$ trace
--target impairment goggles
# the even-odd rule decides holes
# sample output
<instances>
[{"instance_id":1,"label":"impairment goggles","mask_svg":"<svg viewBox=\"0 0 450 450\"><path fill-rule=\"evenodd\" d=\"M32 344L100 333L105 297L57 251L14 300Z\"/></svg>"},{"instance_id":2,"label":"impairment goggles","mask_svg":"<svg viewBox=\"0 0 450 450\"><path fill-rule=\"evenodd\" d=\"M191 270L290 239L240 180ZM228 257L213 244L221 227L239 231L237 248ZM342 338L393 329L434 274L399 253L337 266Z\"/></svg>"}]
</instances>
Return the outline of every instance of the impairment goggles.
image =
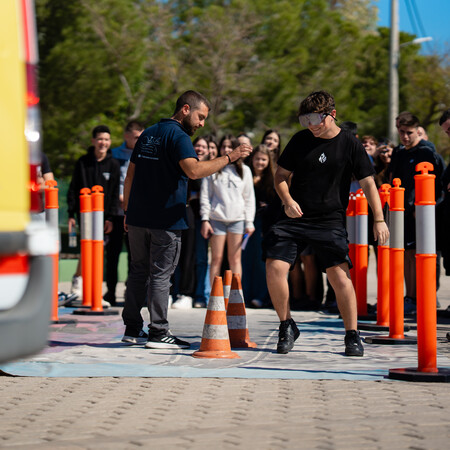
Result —
<instances>
[{"instance_id":1,"label":"impairment goggles","mask_svg":"<svg viewBox=\"0 0 450 450\"><path fill-rule=\"evenodd\" d=\"M299 123L304 127L308 127L309 125L316 126L320 124L326 117L327 116L332 116L330 115L332 114L324 112L326 113L313 113L301 115L299 117Z\"/></svg>"}]
</instances>

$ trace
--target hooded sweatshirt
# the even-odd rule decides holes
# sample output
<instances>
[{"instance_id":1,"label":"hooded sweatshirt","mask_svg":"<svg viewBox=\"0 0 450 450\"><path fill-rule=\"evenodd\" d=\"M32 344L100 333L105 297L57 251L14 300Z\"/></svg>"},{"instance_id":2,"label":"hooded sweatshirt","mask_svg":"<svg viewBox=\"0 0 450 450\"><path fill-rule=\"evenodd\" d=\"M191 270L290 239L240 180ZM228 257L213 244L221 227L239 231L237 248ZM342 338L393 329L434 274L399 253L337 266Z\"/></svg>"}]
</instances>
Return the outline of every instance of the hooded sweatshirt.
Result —
<instances>
[{"instance_id":1,"label":"hooded sweatshirt","mask_svg":"<svg viewBox=\"0 0 450 450\"><path fill-rule=\"evenodd\" d=\"M255 215L255 197L251 169L247 166L243 164L243 179L239 176L234 165L232 164L227 166L221 171L207 177L202 180L200 195L200 211L201 219L207 221L211 219L223 222L234 222L244 220L246 228L254 228L253 222Z\"/></svg>"},{"instance_id":2,"label":"hooded sweatshirt","mask_svg":"<svg viewBox=\"0 0 450 450\"><path fill-rule=\"evenodd\" d=\"M85 187L91 189L94 185L99 185L103 187L104 199L104 216L105 220L111 220L112 216L118 215L119 201L120 169L118 161L114 159L109 151L106 156L102 161L97 161L94 152L94 147L89 147L88 152L77 161L67 195L68 209L69 218L73 218L79 211L79 200L80 190Z\"/></svg>"}]
</instances>

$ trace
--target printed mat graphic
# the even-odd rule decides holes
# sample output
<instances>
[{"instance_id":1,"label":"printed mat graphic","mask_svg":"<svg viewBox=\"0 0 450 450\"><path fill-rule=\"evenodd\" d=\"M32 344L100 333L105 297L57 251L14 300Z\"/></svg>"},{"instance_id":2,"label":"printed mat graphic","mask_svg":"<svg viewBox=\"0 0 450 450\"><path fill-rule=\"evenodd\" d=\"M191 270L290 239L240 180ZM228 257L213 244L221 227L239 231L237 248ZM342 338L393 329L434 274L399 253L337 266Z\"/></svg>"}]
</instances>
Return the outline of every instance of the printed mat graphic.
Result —
<instances>
[{"instance_id":1,"label":"printed mat graphic","mask_svg":"<svg viewBox=\"0 0 450 450\"><path fill-rule=\"evenodd\" d=\"M299 327L301 334L292 351L286 355L276 354L279 322L273 310L247 310L248 326L257 347L243 350L236 350L241 359L221 360L215 359L201 360L191 356L200 346L205 313L205 309L179 310L169 310L169 318L173 334L192 343L190 350L150 350L142 346L129 346L121 342L124 329L121 316L72 316L72 308L60 308L59 318L76 318L76 323L50 325L49 345L39 354L29 358L1 365L0 370L7 374L22 376L57 377L184 377L188 378L207 377L241 378L312 379L379 380L386 378L389 368L417 367L417 345L375 345L365 344L365 356L361 358L349 358L344 356L344 332L342 321L335 315L327 315L321 312L292 312ZM438 323L438 367L450 368L450 344L444 336L450 329L450 320ZM386 335L362 330L361 336ZM416 336L415 324L411 321L412 330L405 335ZM147 310L142 310L147 327L148 315Z\"/></svg>"}]
</instances>

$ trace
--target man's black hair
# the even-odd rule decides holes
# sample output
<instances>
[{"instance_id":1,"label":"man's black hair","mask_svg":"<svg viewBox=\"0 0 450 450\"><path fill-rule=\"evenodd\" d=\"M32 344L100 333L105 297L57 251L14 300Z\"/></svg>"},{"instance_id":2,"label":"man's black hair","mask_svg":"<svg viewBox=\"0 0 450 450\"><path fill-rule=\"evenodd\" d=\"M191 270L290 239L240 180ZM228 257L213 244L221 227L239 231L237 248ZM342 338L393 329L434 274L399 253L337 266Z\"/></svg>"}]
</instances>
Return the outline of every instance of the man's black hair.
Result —
<instances>
[{"instance_id":1,"label":"man's black hair","mask_svg":"<svg viewBox=\"0 0 450 450\"><path fill-rule=\"evenodd\" d=\"M184 105L189 105L192 110L196 110L200 108L201 104L206 104L208 111L212 109L209 102L201 93L192 90L188 90L181 95L177 100L175 110L173 115L175 115L181 110Z\"/></svg>"},{"instance_id":2,"label":"man's black hair","mask_svg":"<svg viewBox=\"0 0 450 450\"><path fill-rule=\"evenodd\" d=\"M99 133L107 133L111 135L111 133L109 127L105 125L99 125L95 127L92 132L92 137L95 139Z\"/></svg>"}]
</instances>

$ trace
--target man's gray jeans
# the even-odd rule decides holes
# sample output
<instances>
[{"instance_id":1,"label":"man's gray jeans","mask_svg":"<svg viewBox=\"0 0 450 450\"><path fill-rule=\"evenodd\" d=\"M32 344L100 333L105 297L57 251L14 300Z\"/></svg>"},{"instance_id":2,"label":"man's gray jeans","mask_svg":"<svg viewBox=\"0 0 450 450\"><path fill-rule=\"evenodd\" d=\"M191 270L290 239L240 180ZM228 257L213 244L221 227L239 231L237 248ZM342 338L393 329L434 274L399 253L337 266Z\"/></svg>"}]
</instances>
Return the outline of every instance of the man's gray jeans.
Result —
<instances>
[{"instance_id":1,"label":"man's gray jeans","mask_svg":"<svg viewBox=\"0 0 450 450\"><path fill-rule=\"evenodd\" d=\"M125 299L125 305L122 313L123 321L126 326L138 332L142 329L143 319L140 312L145 303L146 298L150 317L149 334L153 336L166 334L170 330L167 318L168 308L168 301L171 283L170 279L178 263L181 247L181 230L171 231L138 227L129 225L128 235L131 257Z\"/></svg>"}]
</instances>

